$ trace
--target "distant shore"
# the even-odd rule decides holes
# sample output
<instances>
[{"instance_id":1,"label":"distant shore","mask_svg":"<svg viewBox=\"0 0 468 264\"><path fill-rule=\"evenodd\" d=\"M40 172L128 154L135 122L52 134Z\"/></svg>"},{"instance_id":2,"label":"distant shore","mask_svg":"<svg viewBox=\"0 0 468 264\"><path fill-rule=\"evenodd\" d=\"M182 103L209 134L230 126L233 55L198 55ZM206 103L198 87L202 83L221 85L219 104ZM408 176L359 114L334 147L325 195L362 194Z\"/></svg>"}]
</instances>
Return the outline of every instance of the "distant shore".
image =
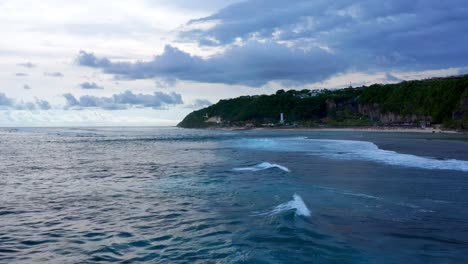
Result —
<instances>
[{"instance_id":1,"label":"distant shore","mask_svg":"<svg viewBox=\"0 0 468 264\"><path fill-rule=\"evenodd\" d=\"M321 132L319 131L328 132L362 132L395 133L434 133L457 134L468 134L467 132L463 132L454 130L450 130L435 128L416 128L394 127L344 127L340 128L326 127L322 128L302 127L210 127L207 129L214 130L226 130L230 131L237 130L249 130L266 131L270 130L275 131L314 131Z\"/></svg>"}]
</instances>

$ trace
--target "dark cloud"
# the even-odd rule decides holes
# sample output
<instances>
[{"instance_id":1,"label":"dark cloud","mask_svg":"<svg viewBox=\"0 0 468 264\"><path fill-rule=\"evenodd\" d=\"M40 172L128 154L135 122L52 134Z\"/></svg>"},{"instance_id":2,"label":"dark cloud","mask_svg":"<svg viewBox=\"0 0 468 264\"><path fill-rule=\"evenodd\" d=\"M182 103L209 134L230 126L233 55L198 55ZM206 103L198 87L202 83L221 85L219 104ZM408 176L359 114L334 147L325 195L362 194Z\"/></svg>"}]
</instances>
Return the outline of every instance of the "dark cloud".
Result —
<instances>
[{"instance_id":1,"label":"dark cloud","mask_svg":"<svg viewBox=\"0 0 468 264\"><path fill-rule=\"evenodd\" d=\"M292 45L325 46L332 50L336 57L342 58L361 70L382 67L410 67L414 69L454 67L466 66L468 57L468 36L465 32L468 27L468 2L463 0L450 0L446 1L430 0L421 1L391 0L384 3L370 0L339 0L331 2L326 0L298 0L293 2L280 0L249 0L229 6L210 16L188 22L192 26L202 23L215 23L215 27L205 30L195 29L182 32L180 37L193 41L197 41L202 45L226 45L234 43L238 39L272 39L288 42Z\"/></svg>"},{"instance_id":2,"label":"dark cloud","mask_svg":"<svg viewBox=\"0 0 468 264\"><path fill-rule=\"evenodd\" d=\"M28 90L32 89L29 85L25 84L23 87L23 89Z\"/></svg>"},{"instance_id":3,"label":"dark cloud","mask_svg":"<svg viewBox=\"0 0 468 264\"><path fill-rule=\"evenodd\" d=\"M199 109L202 108L207 107L213 104L213 103L206 99L197 99L193 101L192 104L188 105L187 104L187 108L195 109Z\"/></svg>"},{"instance_id":4,"label":"dark cloud","mask_svg":"<svg viewBox=\"0 0 468 264\"><path fill-rule=\"evenodd\" d=\"M224 53L206 59L191 55L171 46L166 46L163 54L156 56L151 61L131 63L127 62L112 62L105 58L97 58L91 53L81 52L76 61L92 62L80 65L101 68L107 73L113 74L120 78L133 79L158 78L164 78L213 83L240 84L254 86L261 86L272 80L292 82L310 82L322 80L339 71L344 69L345 65L326 51L318 48L307 51L290 49L285 46L272 42L263 43L252 41L241 47L234 47L229 49ZM83 55L87 59L82 59Z\"/></svg>"},{"instance_id":5,"label":"dark cloud","mask_svg":"<svg viewBox=\"0 0 468 264\"><path fill-rule=\"evenodd\" d=\"M54 77L64 77L64 75L62 73L58 72L45 72L44 74L45 76Z\"/></svg>"},{"instance_id":6,"label":"dark cloud","mask_svg":"<svg viewBox=\"0 0 468 264\"><path fill-rule=\"evenodd\" d=\"M23 73L19 72L20 73L16 73L15 76L19 77L23 77L30 76L26 73Z\"/></svg>"},{"instance_id":7,"label":"dark cloud","mask_svg":"<svg viewBox=\"0 0 468 264\"><path fill-rule=\"evenodd\" d=\"M11 98L10 98L3 93L0 93L0 109L4 109L25 110L48 110L52 107L51 106L49 102L43 100L37 99L33 102L25 102L21 101L17 102L17 101Z\"/></svg>"},{"instance_id":8,"label":"dark cloud","mask_svg":"<svg viewBox=\"0 0 468 264\"><path fill-rule=\"evenodd\" d=\"M77 109L88 108L100 108L108 110L118 110L127 109L133 107L143 107L147 108L160 109L166 106L171 105L183 104L181 95L173 92L172 93L154 92L154 94L135 94L130 91L126 91L119 94L115 94L110 97L99 97L87 95L76 98L71 94L64 94L67 103L65 107L66 109L73 108Z\"/></svg>"},{"instance_id":9,"label":"dark cloud","mask_svg":"<svg viewBox=\"0 0 468 264\"><path fill-rule=\"evenodd\" d=\"M98 85L94 82L84 82L79 85L80 88L85 89L104 89L104 87Z\"/></svg>"},{"instance_id":10,"label":"dark cloud","mask_svg":"<svg viewBox=\"0 0 468 264\"><path fill-rule=\"evenodd\" d=\"M238 84L253 86L261 86L270 81L279 81L285 84L299 84L326 80L333 75L349 72L371 72L417 71L455 67L466 67L468 63L468 35L465 31L468 26L468 2L464 0L449 0L445 1L431 0L393 0L382 2L367 0L339 0L331 2L327 0L298 0L294 1L274 0L247 0L229 6L210 16L190 21L180 32L180 41L198 42L200 45L224 47L226 52L206 58L191 55L174 47L166 46L164 52L149 61L140 61L135 63L110 61L109 59L96 57L93 53L81 51L77 59L78 64L98 68L119 78L134 79L154 78L183 80L213 83Z\"/></svg>"}]
</instances>

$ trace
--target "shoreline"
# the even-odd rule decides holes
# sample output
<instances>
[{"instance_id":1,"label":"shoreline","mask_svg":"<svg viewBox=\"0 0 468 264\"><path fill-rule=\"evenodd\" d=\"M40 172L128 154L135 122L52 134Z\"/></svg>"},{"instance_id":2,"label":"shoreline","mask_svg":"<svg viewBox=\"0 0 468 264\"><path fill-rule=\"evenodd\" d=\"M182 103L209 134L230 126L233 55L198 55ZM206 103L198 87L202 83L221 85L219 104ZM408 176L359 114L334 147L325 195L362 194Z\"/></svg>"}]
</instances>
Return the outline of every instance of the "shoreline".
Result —
<instances>
[{"instance_id":1,"label":"shoreline","mask_svg":"<svg viewBox=\"0 0 468 264\"><path fill-rule=\"evenodd\" d=\"M299 131L322 132L366 132L389 133L415 133L438 134L458 134L462 135L464 134L468 135L468 132L464 132L452 130L448 130L432 128L424 128L426 129L418 128L390 127L357 127L327 128L292 127L227 127L209 127L205 129L211 130L242 131Z\"/></svg>"}]
</instances>

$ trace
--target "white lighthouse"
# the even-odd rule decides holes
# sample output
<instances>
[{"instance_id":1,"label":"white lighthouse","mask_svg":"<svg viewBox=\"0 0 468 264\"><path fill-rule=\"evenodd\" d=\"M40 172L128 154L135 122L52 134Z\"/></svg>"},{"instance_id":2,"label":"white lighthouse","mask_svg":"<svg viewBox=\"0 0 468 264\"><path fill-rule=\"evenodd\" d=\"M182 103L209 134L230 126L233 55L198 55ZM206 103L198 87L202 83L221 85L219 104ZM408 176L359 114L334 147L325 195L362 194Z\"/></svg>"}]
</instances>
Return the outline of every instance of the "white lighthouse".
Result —
<instances>
[{"instance_id":1,"label":"white lighthouse","mask_svg":"<svg viewBox=\"0 0 468 264\"><path fill-rule=\"evenodd\" d=\"M284 114L282 113L280 113L280 124L284 124Z\"/></svg>"}]
</instances>

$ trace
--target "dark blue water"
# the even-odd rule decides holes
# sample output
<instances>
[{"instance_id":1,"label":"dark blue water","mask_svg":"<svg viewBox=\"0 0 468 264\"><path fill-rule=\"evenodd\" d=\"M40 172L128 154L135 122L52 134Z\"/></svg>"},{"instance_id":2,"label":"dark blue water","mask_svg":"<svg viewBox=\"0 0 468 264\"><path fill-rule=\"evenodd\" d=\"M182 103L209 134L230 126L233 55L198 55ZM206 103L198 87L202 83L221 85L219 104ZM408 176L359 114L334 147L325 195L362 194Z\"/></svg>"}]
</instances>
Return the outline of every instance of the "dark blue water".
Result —
<instances>
[{"instance_id":1,"label":"dark blue water","mask_svg":"<svg viewBox=\"0 0 468 264\"><path fill-rule=\"evenodd\" d=\"M15 130L0 130L0 262L5 263L270 263L466 263L468 259L468 143L463 136L334 132L272 132L258 131L236 132L186 130L171 128L22 129Z\"/></svg>"}]
</instances>

